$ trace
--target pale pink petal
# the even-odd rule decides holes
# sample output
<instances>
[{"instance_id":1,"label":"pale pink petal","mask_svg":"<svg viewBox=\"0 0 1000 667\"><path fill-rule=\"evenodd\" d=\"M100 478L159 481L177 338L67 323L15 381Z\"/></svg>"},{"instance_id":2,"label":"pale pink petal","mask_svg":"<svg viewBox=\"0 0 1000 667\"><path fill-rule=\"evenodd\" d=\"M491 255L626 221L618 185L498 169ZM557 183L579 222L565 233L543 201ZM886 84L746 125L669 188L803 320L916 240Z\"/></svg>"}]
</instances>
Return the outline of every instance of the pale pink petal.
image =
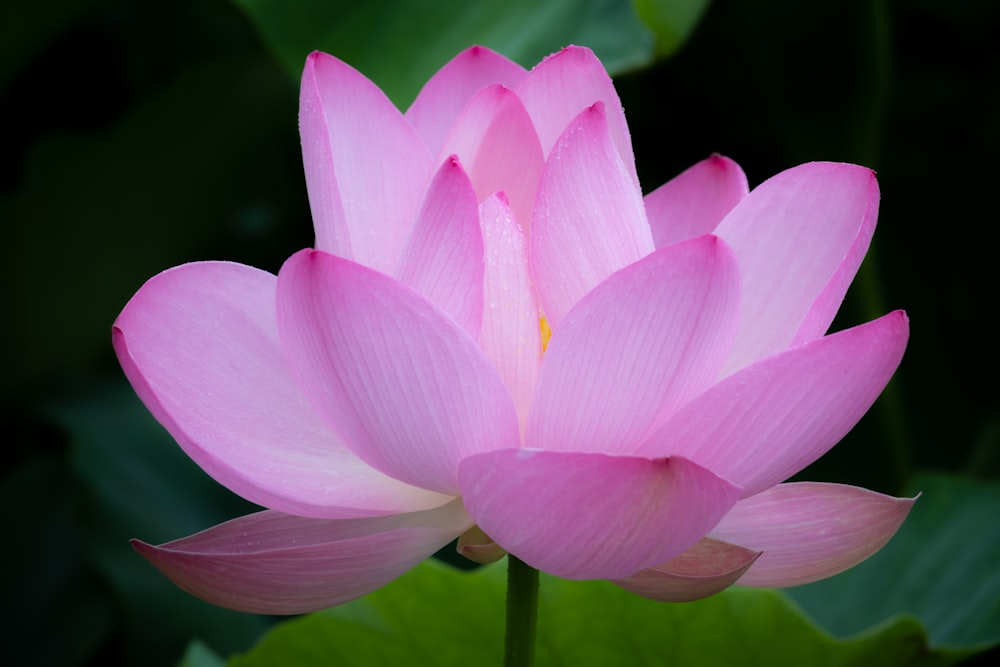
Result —
<instances>
[{"instance_id":1,"label":"pale pink petal","mask_svg":"<svg viewBox=\"0 0 1000 667\"><path fill-rule=\"evenodd\" d=\"M157 547L134 540L133 547L184 591L211 603L240 611L263 614L296 614L324 609L363 596L402 575L467 529L472 523L458 499L439 508L422 512L366 519L318 520L267 511L238 518L190 536Z\"/></svg>"},{"instance_id":2,"label":"pale pink petal","mask_svg":"<svg viewBox=\"0 0 1000 667\"><path fill-rule=\"evenodd\" d=\"M543 151L548 155L565 129L582 110L600 101L606 109L612 142L622 162L623 168L637 188L638 184L630 135L620 100L604 67L589 48L570 46L546 58L532 69L516 90L532 118L538 133Z\"/></svg>"},{"instance_id":3,"label":"pale pink petal","mask_svg":"<svg viewBox=\"0 0 1000 667\"><path fill-rule=\"evenodd\" d=\"M759 556L760 552L710 538L703 538L683 553L664 563L641 571L630 577L612 582L640 596L663 602L685 602L704 598L719 592L732 585L743 576Z\"/></svg>"},{"instance_id":4,"label":"pale pink petal","mask_svg":"<svg viewBox=\"0 0 1000 667\"><path fill-rule=\"evenodd\" d=\"M514 217L501 193L490 197L481 206L481 221L485 246L485 304L480 344L487 357L494 365L513 399L521 427L526 422L542 352L538 306L528 269L526 244L522 228Z\"/></svg>"},{"instance_id":5,"label":"pale pink petal","mask_svg":"<svg viewBox=\"0 0 1000 667\"><path fill-rule=\"evenodd\" d=\"M113 342L123 369L146 406L200 467L222 484L254 503L289 513L322 518L356 517L418 510L441 505L449 498L409 486L387 477L361 461L326 428L297 385L280 346L275 319L275 276L243 265L218 262L182 265L153 277L137 292L114 323Z\"/></svg>"},{"instance_id":6,"label":"pale pink petal","mask_svg":"<svg viewBox=\"0 0 1000 667\"><path fill-rule=\"evenodd\" d=\"M655 459L587 453L508 449L471 456L460 462L459 476L464 504L478 526L500 546L537 569L568 579L623 578L679 555L704 536L732 506L741 490L683 458Z\"/></svg>"},{"instance_id":7,"label":"pale pink petal","mask_svg":"<svg viewBox=\"0 0 1000 667\"><path fill-rule=\"evenodd\" d=\"M456 154L466 166L480 202L498 190L505 193L518 220L527 225L529 221L533 203L544 161L541 147L530 117L517 96L510 89L495 83L479 91L461 113L441 151L442 155Z\"/></svg>"},{"instance_id":8,"label":"pale pink petal","mask_svg":"<svg viewBox=\"0 0 1000 667\"><path fill-rule=\"evenodd\" d=\"M549 156L543 171L531 223L530 261L544 312L554 330L572 305L613 272L649 254L654 249L639 188L630 177L611 140L602 103L598 103L582 112L568 127Z\"/></svg>"},{"instance_id":9,"label":"pale pink petal","mask_svg":"<svg viewBox=\"0 0 1000 667\"><path fill-rule=\"evenodd\" d=\"M727 354L738 319L739 297L739 275L732 253L721 239L709 235L663 248L610 276L573 307L554 332L542 362L525 436L525 446L550 450L631 453L675 411L714 382Z\"/></svg>"},{"instance_id":10,"label":"pale pink petal","mask_svg":"<svg viewBox=\"0 0 1000 667\"><path fill-rule=\"evenodd\" d=\"M308 57L302 79L300 99L300 130L307 187L316 235L316 247L351 259L385 272L392 272L433 170L432 156L413 128L380 90L356 70L329 55L315 52Z\"/></svg>"},{"instance_id":11,"label":"pale pink petal","mask_svg":"<svg viewBox=\"0 0 1000 667\"><path fill-rule=\"evenodd\" d=\"M480 46L472 46L459 54L432 76L424 86L406 113L406 117L421 137L432 154L438 154L455 120L475 93L491 83L499 83L510 88L517 86L527 73L522 67L490 49Z\"/></svg>"},{"instance_id":12,"label":"pale pink petal","mask_svg":"<svg viewBox=\"0 0 1000 667\"><path fill-rule=\"evenodd\" d=\"M478 201L468 177L456 158L452 157L445 161L429 188L400 259L395 276L418 291L448 314L474 338L479 336L482 323L483 308L484 252L482 231L480 226Z\"/></svg>"},{"instance_id":13,"label":"pale pink petal","mask_svg":"<svg viewBox=\"0 0 1000 667\"><path fill-rule=\"evenodd\" d=\"M730 373L795 344L818 337L827 330L868 247L877 219L879 192L873 171L850 164L809 163L781 172L753 190L722 221L715 231L735 249L744 281L744 296L740 333L724 374Z\"/></svg>"},{"instance_id":14,"label":"pale pink petal","mask_svg":"<svg viewBox=\"0 0 1000 667\"><path fill-rule=\"evenodd\" d=\"M882 391L901 360L908 336L908 319L903 311L895 311L877 320L824 337L761 361L725 379L686 405L637 451L645 456L686 456L745 489L745 498L768 488L795 474L829 450L857 423Z\"/></svg>"},{"instance_id":15,"label":"pale pink petal","mask_svg":"<svg viewBox=\"0 0 1000 667\"><path fill-rule=\"evenodd\" d=\"M748 192L748 180L741 168L731 159L715 154L691 167L658 188L644 198L646 212L655 246L659 248L680 241L713 232L723 218Z\"/></svg>"},{"instance_id":16,"label":"pale pink petal","mask_svg":"<svg viewBox=\"0 0 1000 667\"><path fill-rule=\"evenodd\" d=\"M896 532L908 514L915 500L895 498L864 489L840 484L803 482L777 485L761 493L738 502L711 533L713 537L762 551L762 555L739 581L741 585L772 587L794 586L819 580L851 568L881 549Z\"/></svg>"},{"instance_id":17,"label":"pale pink petal","mask_svg":"<svg viewBox=\"0 0 1000 667\"><path fill-rule=\"evenodd\" d=\"M457 462L469 454L517 445L519 438L517 416L503 383L474 340L449 317L409 287L377 271L327 253L304 250L285 262L279 275L277 293L278 328L290 362L313 407L356 454L371 465L397 479L427 489L453 494L457 491Z\"/></svg>"}]
</instances>

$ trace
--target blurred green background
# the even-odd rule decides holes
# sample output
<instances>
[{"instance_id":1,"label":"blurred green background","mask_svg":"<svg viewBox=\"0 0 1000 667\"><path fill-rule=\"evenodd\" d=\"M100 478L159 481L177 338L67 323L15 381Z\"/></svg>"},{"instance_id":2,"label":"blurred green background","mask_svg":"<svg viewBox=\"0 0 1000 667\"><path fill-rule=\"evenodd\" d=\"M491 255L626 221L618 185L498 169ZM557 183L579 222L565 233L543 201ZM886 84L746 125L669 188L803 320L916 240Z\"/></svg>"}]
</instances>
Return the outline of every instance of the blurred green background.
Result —
<instances>
[{"instance_id":1,"label":"blurred green background","mask_svg":"<svg viewBox=\"0 0 1000 667\"><path fill-rule=\"evenodd\" d=\"M202 259L232 259L276 272L287 255L313 242L297 137L298 72L308 51L324 49L356 65L405 108L428 75L470 43L485 43L527 66L569 42L592 46L613 73L630 125L645 192L715 151L741 163L753 186L782 169L810 160L850 161L877 169L882 193L880 219L871 253L833 328L847 327L896 308L908 309L912 326L911 345L891 387L854 433L802 477L858 484L889 493L924 489L922 503L938 511L892 554L893 573L930 558L922 575L939 582L961 570L946 592L929 594L917 584L878 612L911 611L925 624L933 644L987 649L1000 643L1000 392L995 323L1000 132L1000 4L981 0L884 0L807 3L784 0L689 1L559 0L540 6L530 2L281 2L262 0L54 0L48 3L5 3L0 11L0 104L5 122L0 167L0 283L2 291L2 498L11 527L5 538L4 640L12 665L176 665L192 637L202 639L218 656L246 650L273 620L218 610L178 592L128 547L128 537L165 542L249 509L206 478L144 412L119 371L110 346L110 325L143 281L171 265ZM792 592L824 627L843 636L884 618L851 610L849 595L831 602L829 595L864 583Z\"/></svg>"}]
</instances>

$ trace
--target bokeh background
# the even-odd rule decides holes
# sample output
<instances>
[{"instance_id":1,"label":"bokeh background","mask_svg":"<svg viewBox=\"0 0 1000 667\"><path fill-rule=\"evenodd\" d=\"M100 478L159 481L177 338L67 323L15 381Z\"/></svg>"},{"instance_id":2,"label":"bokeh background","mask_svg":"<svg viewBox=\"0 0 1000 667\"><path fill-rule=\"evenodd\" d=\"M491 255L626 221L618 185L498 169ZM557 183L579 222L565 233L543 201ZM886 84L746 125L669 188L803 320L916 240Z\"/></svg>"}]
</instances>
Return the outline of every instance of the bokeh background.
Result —
<instances>
[{"instance_id":1,"label":"bokeh background","mask_svg":"<svg viewBox=\"0 0 1000 667\"><path fill-rule=\"evenodd\" d=\"M883 398L850 437L802 477L852 483L894 494L922 490L937 516L893 553L900 572L935 549L939 556L918 575L931 587L945 580L953 595L924 595L916 610L906 606L924 590L911 579L895 611L911 611L927 626L933 644L985 650L1000 643L1000 399L996 324L1000 129L1000 4L983 0L850 0L828 4L777 0L682 1L558 0L539 8L528 2L269 2L265 0L53 0L47 3L5 3L0 11L0 108L4 118L0 156L0 276L3 466L0 493L5 511L4 640L13 665L174 665L195 637L221 656L247 649L274 620L218 610L178 592L128 547L128 537L165 542L251 509L206 478L144 412L117 367L110 345L110 323L143 280L172 265L202 259L228 259L276 271L287 256L313 242L297 137L298 71L307 52L318 47L355 64L405 109L426 77L467 44L483 42L528 66L569 42L592 46L612 72L630 124L645 192L715 151L739 161L753 186L782 169L811 160L853 161L877 169L882 195L880 218L871 252L833 328L847 327L900 307L909 311L913 336L902 366ZM792 594L831 632L847 635L881 618L815 603L840 585Z\"/></svg>"}]
</instances>

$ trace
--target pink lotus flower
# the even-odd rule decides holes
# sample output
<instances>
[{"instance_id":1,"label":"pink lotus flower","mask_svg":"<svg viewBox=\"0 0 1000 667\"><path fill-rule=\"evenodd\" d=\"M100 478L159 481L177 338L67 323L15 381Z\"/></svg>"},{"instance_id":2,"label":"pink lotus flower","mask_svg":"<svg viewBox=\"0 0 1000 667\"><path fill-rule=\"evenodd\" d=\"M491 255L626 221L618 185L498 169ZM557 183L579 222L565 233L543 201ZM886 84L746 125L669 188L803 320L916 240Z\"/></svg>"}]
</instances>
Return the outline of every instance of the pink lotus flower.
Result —
<instances>
[{"instance_id":1,"label":"pink lotus flower","mask_svg":"<svg viewBox=\"0 0 1000 667\"><path fill-rule=\"evenodd\" d=\"M290 257L277 276L239 264L208 262L179 266L154 277L131 299L114 326L114 344L123 368L144 403L200 466L234 492L268 509L158 547L136 541L136 548L180 587L215 604L248 611L289 614L331 606L365 594L389 582L464 532L463 552L483 560L509 551L536 568L570 579L604 578L655 600L693 600L734 584L788 587L841 572L877 551L900 526L913 502L833 483L781 483L833 447L869 408L901 360L909 329L903 312L824 336L866 251L877 218L878 188L871 170L844 164L808 164L783 172L748 193L746 177L732 160L712 156L642 199L626 124L612 83L590 51L571 46L528 71L478 46L462 53L433 77L403 116L375 86L345 64L318 52L308 58L302 83L300 129L317 246Z\"/></svg>"}]
</instances>

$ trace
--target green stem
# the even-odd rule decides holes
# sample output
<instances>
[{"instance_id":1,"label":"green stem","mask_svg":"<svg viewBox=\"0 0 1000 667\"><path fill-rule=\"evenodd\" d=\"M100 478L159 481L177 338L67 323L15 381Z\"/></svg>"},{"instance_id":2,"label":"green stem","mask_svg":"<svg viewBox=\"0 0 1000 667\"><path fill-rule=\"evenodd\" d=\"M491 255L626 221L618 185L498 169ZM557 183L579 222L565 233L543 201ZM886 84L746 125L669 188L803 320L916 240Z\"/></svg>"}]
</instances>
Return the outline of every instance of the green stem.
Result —
<instances>
[{"instance_id":1,"label":"green stem","mask_svg":"<svg viewBox=\"0 0 1000 667\"><path fill-rule=\"evenodd\" d=\"M534 661L537 620L537 612L539 572L510 553L508 560L505 654L504 661L505 667L530 667Z\"/></svg>"}]
</instances>

